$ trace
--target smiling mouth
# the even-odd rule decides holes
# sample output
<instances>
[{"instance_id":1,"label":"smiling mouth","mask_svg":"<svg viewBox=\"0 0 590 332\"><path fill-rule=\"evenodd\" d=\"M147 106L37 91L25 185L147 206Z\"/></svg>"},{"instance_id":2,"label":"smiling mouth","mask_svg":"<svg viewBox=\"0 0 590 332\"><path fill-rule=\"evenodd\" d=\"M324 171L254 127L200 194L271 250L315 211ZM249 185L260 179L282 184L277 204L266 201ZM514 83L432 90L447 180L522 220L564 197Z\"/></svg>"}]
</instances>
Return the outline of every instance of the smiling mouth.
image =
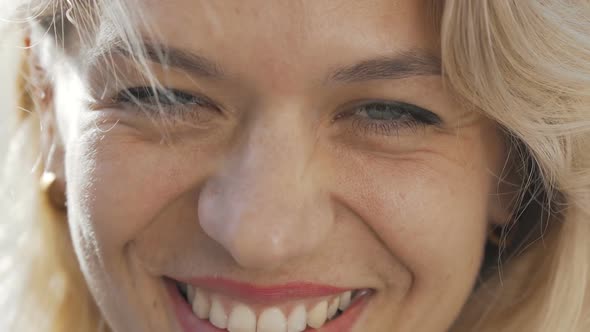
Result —
<instances>
[{"instance_id":1,"label":"smiling mouth","mask_svg":"<svg viewBox=\"0 0 590 332\"><path fill-rule=\"evenodd\" d=\"M219 279L200 279L193 282L170 280L169 289L175 293L178 304L184 306L181 322L187 332L199 331L262 332L296 332L321 330L329 332L350 330L357 320L362 308L374 293L372 289L346 289L302 283L273 287L260 287Z\"/></svg>"}]
</instances>

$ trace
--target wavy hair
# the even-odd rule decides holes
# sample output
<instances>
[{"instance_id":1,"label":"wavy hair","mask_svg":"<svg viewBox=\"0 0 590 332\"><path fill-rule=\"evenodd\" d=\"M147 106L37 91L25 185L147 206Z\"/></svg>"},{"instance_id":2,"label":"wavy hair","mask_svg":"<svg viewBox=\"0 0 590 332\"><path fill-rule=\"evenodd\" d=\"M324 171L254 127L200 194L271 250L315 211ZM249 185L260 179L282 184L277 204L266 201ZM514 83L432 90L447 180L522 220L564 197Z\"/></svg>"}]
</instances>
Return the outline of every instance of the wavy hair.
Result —
<instances>
[{"instance_id":1,"label":"wavy hair","mask_svg":"<svg viewBox=\"0 0 590 332\"><path fill-rule=\"evenodd\" d=\"M510 222L499 232L500 246L488 246L477 286L451 331L535 331L544 332L567 331L578 332L590 330L590 130L590 3L586 0L427 0L429 4L429 14L440 35L445 87L466 107L495 121L504 133L518 181L514 184L518 192ZM0 312L7 313L0 326L1 330L58 332L104 331L108 328L90 294L79 268L69 236L66 214L51 207L47 197L37 188L43 162L40 158L40 126L27 66L23 66L14 81L19 92L18 105L2 116L4 123L13 124L0 177L0 303ZM132 0L16 0L6 4L12 6L9 28L33 33L50 44L50 52L67 55L76 47L91 50L106 39L120 40L141 65L145 63L137 32L127 17L138 14L126 8ZM25 50L20 55L25 65L30 53Z\"/></svg>"}]
</instances>

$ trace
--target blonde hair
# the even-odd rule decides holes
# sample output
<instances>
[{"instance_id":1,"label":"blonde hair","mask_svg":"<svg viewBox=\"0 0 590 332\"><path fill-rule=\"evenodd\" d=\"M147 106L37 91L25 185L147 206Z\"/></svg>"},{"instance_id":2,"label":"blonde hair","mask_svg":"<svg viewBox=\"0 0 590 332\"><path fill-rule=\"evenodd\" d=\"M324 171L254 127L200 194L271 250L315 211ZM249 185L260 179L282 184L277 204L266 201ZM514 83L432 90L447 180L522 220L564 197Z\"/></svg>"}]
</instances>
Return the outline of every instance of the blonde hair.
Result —
<instances>
[{"instance_id":1,"label":"blonde hair","mask_svg":"<svg viewBox=\"0 0 590 332\"><path fill-rule=\"evenodd\" d=\"M502 235L503 244L491 263L502 268L483 275L452 331L590 331L589 304L590 250L590 2L583 0L508 0L504 1L430 0L433 20L439 26L445 85L465 106L483 114L497 122L517 156L517 169L523 180L520 199L514 215L516 230L505 229ZM12 135L0 182L2 221L0 225L0 242L3 252L0 261L0 275L13 277L1 280L0 291L15 290L0 305L1 309L15 308L5 331L103 331L107 329L88 291L74 255L64 215L51 208L46 198L36 188L41 168L34 168L39 154L39 122L33 111L34 106L27 90L26 71L19 74L21 86L20 120ZM126 19L113 19L127 14L124 5L119 1L25 0L14 17L20 17L23 23L53 32L58 48L68 45L65 35L77 30L79 39L88 44L95 42L83 30L97 27L100 20L110 17L115 30L132 54L141 54L136 33ZM519 245L508 250L507 238L518 230Z\"/></svg>"}]
</instances>

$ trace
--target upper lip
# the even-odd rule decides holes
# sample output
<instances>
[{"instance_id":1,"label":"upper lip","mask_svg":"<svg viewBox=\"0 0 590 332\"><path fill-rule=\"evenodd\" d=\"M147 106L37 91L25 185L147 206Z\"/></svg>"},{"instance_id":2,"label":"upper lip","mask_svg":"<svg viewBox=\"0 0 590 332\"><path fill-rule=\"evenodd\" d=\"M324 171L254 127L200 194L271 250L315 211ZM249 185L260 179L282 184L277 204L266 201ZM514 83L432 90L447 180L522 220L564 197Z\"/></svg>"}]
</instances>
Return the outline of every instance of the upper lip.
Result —
<instances>
[{"instance_id":1,"label":"upper lip","mask_svg":"<svg viewBox=\"0 0 590 332\"><path fill-rule=\"evenodd\" d=\"M311 282L301 281L291 282L283 284L271 285L260 285L218 277L195 277L197 278L177 279L177 281L218 294L221 294L235 298L246 300L251 303L264 303L279 302L318 297L325 297L335 295L354 290L350 288L345 288Z\"/></svg>"}]
</instances>

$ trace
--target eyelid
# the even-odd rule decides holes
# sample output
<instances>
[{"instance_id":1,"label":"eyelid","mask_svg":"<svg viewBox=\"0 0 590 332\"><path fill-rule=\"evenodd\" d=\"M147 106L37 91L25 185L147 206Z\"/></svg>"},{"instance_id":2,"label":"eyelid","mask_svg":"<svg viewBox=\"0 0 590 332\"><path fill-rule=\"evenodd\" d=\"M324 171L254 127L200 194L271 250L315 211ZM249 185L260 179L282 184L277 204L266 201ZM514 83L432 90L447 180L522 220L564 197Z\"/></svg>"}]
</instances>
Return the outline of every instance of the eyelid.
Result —
<instances>
[{"instance_id":1,"label":"eyelid","mask_svg":"<svg viewBox=\"0 0 590 332\"><path fill-rule=\"evenodd\" d=\"M338 113L335 119L336 120L341 117L348 116L357 111L361 108L373 105L385 105L400 108L409 111L410 115L419 117L418 119L430 125L441 126L444 122L440 116L434 112L422 107L409 103L400 101L380 99L371 99L367 100L359 100L347 103L341 107L344 111Z\"/></svg>"},{"instance_id":2,"label":"eyelid","mask_svg":"<svg viewBox=\"0 0 590 332\"><path fill-rule=\"evenodd\" d=\"M156 98L159 96L163 97L157 100L163 100L163 98L168 98L168 100L160 103L168 106L191 105L198 105L198 106L211 108L219 111L220 109L215 102L214 102L209 98L201 94L190 92L184 90L172 88L167 88L159 89L147 86L137 86L124 89L118 92L114 98L114 102L119 103L125 103L142 104L141 101L148 98ZM170 96L175 97L175 95L183 95L183 98L188 97L193 102L178 102L181 98L169 98ZM146 93L146 95L142 97L135 97L132 92L137 92Z\"/></svg>"},{"instance_id":3,"label":"eyelid","mask_svg":"<svg viewBox=\"0 0 590 332\"><path fill-rule=\"evenodd\" d=\"M353 134L363 137L379 137L400 136L404 133L414 133L419 129L426 129L430 127L442 127L443 123L442 119L438 115L431 111L415 105L403 102L388 100L363 100L349 103L346 104L343 112L337 114L333 121L342 121L344 125L352 129ZM371 118L366 111L372 107L385 105L388 111L396 113L393 119L381 119ZM361 113L367 113L362 116Z\"/></svg>"},{"instance_id":4,"label":"eyelid","mask_svg":"<svg viewBox=\"0 0 590 332\"><path fill-rule=\"evenodd\" d=\"M109 98L109 108L122 109L126 115L145 117L157 122L162 121L167 124L189 124L193 129L195 125L206 125L216 118L225 117L225 111L209 98L200 93L188 92L184 90L172 88L166 88L156 89L150 86L132 86L119 90L114 97ZM177 99L178 94L183 95Z\"/></svg>"}]
</instances>

